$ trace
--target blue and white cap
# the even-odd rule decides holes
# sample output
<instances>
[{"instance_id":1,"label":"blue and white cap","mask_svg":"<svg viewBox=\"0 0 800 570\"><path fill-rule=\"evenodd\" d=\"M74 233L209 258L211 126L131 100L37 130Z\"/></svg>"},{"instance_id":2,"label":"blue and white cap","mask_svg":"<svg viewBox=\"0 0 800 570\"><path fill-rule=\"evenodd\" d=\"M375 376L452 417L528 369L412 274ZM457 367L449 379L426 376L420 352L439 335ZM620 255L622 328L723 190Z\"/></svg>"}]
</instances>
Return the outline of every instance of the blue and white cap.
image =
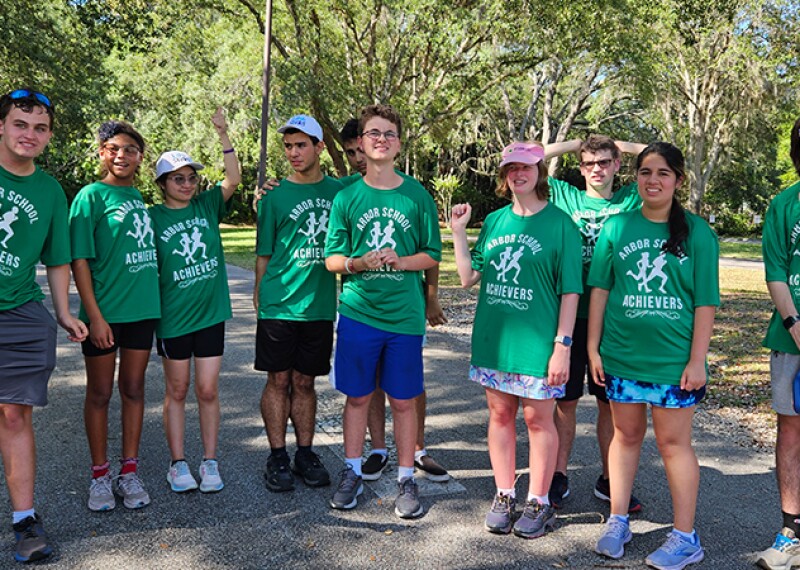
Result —
<instances>
[{"instance_id":1,"label":"blue and white cap","mask_svg":"<svg viewBox=\"0 0 800 570\"><path fill-rule=\"evenodd\" d=\"M160 178L161 176L175 171L184 166L191 166L196 172L205 168L201 163L193 161L191 157L186 153L181 151L169 151L162 154L159 158L156 165L156 179Z\"/></svg>"},{"instance_id":2,"label":"blue and white cap","mask_svg":"<svg viewBox=\"0 0 800 570\"><path fill-rule=\"evenodd\" d=\"M277 130L278 133L282 134L291 129L296 129L320 141L323 141L323 132L321 127L317 120L308 115L301 114L291 117L285 125Z\"/></svg>"}]
</instances>

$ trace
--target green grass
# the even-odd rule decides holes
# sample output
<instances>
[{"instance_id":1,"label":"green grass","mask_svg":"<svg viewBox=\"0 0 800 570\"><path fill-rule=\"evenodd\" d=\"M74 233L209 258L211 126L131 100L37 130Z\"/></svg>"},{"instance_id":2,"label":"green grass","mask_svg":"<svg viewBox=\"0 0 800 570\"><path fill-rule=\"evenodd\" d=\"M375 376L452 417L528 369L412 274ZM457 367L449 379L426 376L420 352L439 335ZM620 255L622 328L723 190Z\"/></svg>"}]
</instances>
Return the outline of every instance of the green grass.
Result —
<instances>
[{"instance_id":1,"label":"green grass","mask_svg":"<svg viewBox=\"0 0 800 570\"><path fill-rule=\"evenodd\" d=\"M255 249L256 231L254 227L250 226L227 226L220 228L223 246L225 254L226 262L242 268L254 271L255 267Z\"/></svg>"},{"instance_id":2,"label":"green grass","mask_svg":"<svg viewBox=\"0 0 800 570\"><path fill-rule=\"evenodd\" d=\"M720 256L752 260L761 260L762 258L761 243L731 242L724 241L720 243Z\"/></svg>"}]
</instances>

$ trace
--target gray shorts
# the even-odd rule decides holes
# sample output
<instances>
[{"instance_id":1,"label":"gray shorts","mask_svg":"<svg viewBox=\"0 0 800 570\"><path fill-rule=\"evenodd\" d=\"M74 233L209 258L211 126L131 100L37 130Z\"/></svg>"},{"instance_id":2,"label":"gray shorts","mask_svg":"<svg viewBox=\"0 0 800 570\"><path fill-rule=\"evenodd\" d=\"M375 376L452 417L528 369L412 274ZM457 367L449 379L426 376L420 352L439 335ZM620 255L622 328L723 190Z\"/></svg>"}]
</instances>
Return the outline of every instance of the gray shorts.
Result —
<instances>
[{"instance_id":1,"label":"gray shorts","mask_svg":"<svg viewBox=\"0 0 800 570\"><path fill-rule=\"evenodd\" d=\"M45 406L47 402L47 384L55 365L57 333L56 322L41 302L31 301L13 309L0 312L0 403L8 403L35 406Z\"/></svg>"},{"instance_id":2,"label":"gray shorts","mask_svg":"<svg viewBox=\"0 0 800 570\"><path fill-rule=\"evenodd\" d=\"M794 411L793 402L793 384L794 378L800 368L800 355L796 355L782 352L772 351L770 359L770 370L772 394L772 407L779 415L794 416L799 415Z\"/></svg>"}]
</instances>

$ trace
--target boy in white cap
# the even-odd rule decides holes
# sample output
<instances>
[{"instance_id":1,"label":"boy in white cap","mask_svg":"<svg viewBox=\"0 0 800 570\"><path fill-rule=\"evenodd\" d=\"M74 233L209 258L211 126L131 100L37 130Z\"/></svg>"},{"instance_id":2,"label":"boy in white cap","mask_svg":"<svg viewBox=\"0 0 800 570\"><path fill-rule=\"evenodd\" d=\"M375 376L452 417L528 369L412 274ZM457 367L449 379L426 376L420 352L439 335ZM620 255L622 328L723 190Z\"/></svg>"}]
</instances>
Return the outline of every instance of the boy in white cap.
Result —
<instances>
[{"instance_id":1,"label":"boy in white cap","mask_svg":"<svg viewBox=\"0 0 800 570\"><path fill-rule=\"evenodd\" d=\"M275 492L294 490L294 472L310 487L330 485L330 476L312 447L315 426L316 406L315 377L329 373L336 305L335 275L325 269L324 250L332 201L342 187L340 182L321 173L320 156L325 148L322 129L313 116L296 115L277 131L283 135L285 155L294 171L259 205L254 305L258 313L255 368L267 372L268 377L261 401L261 411L271 450L264 474L267 488ZM286 449L287 420L292 419L298 448L292 464Z\"/></svg>"}]
</instances>

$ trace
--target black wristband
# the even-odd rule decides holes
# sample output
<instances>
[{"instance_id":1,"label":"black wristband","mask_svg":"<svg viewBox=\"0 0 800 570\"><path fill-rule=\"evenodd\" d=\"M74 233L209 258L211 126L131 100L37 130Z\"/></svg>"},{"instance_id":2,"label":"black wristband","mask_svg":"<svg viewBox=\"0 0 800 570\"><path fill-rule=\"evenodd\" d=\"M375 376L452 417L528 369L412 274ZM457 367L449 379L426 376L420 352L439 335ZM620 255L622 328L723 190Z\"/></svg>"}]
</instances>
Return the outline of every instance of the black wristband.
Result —
<instances>
[{"instance_id":1,"label":"black wristband","mask_svg":"<svg viewBox=\"0 0 800 570\"><path fill-rule=\"evenodd\" d=\"M783 320L783 324L784 328L788 330L792 328L793 325L799 321L800 321L800 315L793 315L795 316L790 316Z\"/></svg>"}]
</instances>

